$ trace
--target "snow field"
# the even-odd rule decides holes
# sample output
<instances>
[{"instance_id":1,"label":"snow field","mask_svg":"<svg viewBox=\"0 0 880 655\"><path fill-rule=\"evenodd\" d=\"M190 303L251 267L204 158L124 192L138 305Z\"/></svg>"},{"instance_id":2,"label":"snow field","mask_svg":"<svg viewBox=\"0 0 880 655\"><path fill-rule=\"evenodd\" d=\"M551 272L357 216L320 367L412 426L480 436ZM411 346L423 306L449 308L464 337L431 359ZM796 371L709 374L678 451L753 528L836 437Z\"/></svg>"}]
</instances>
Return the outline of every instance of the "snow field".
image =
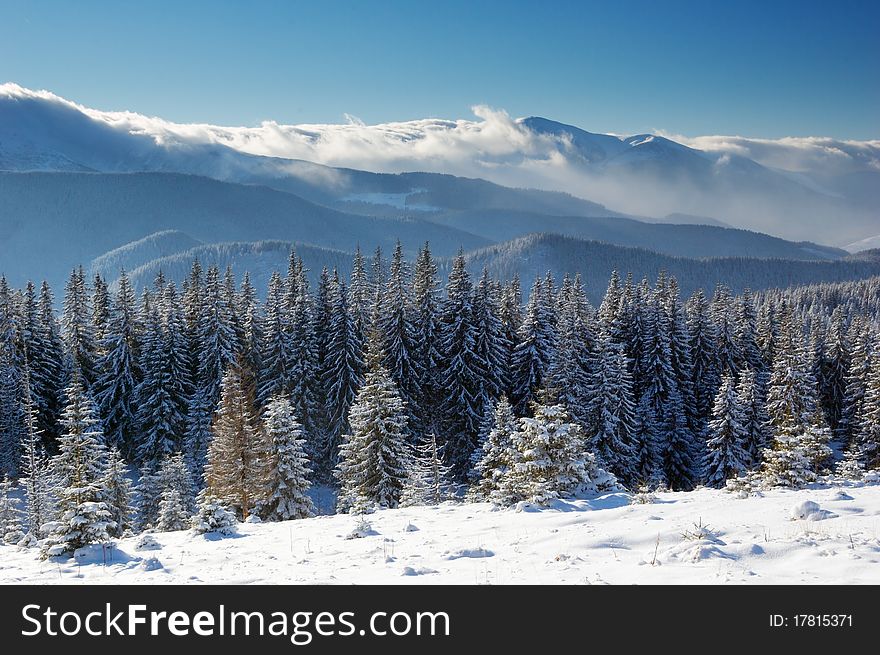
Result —
<instances>
[{"instance_id":1,"label":"snow field","mask_svg":"<svg viewBox=\"0 0 880 655\"><path fill-rule=\"evenodd\" d=\"M120 539L109 552L92 545L71 558L40 561L37 550L0 545L0 582L46 584L197 584L201 583L262 584L720 584L880 584L880 486L817 487L803 490L774 490L744 499L716 489L654 494L654 503L632 504L629 493L612 493L589 499L558 501L547 509L522 504L515 509L500 510L486 503L456 504L383 510L366 516L367 527L355 516L337 515L290 521L239 524L237 537L202 536L186 531L152 534L159 547L144 544L144 536Z\"/></svg>"}]
</instances>

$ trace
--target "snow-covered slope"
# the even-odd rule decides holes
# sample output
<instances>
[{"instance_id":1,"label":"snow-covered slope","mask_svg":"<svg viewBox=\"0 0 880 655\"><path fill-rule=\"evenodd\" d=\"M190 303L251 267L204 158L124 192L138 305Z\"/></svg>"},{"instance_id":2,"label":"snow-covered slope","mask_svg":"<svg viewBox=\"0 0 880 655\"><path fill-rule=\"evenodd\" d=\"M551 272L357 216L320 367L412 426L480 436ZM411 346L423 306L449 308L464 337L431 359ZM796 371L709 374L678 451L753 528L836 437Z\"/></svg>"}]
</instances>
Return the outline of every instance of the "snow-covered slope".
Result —
<instances>
[{"instance_id":1,"label":"snow-covered slope","mask_svg":"<svg viewBox=\"0 0 880 655\"><path fill-rule=\"evenodd\" d=\"M873 249L880 248L880 235L874 235L876 236L869 237L847 245L843 248L852 253L856 253Z\"/></svg>"},{"instance_id":2,"label":"snow-covered slope","mask_svg":"<svg viewBox=\"0 0 880 655\"><path fill-rule=\"evenodd\" d=\"M723 491L703 489L691 493L659 493L653 504L630 504L629 494L610 494L595 499L561 502L549 509L497 510L486 504L455 504L381 511L367 517L371 528L364 537L351 538L357 524L354 516L338 515L277 523L240 525L238 537L210 539L187 532L157 533L160 549L137 551L137 538L120 539L105 567L100 546L64 561L39 561L36 550L0 545L0 582L46 584L198 584L202 583L419 584L678 584L880 584L880 539L876 530L880 514L880 485L765 491L762 496L741 499ZM807 499L819 503L820 512L807 518L792 518Z\"/></svg>"}]
</instances>

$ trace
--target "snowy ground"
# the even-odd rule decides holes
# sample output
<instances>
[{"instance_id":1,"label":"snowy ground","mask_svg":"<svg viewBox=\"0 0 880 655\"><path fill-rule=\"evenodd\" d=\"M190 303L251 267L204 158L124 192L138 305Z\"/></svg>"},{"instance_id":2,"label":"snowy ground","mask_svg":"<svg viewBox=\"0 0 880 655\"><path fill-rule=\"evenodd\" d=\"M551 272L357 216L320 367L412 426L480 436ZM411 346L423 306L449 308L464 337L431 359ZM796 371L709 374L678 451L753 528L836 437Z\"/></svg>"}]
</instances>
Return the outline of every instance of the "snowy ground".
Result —
<instances>
[{"instance_id":1,"label":"snowy ground","mask_svg":"<svg viewBox=\"0 0 880 655\"><path fill-rule=\"evenodd\" d=\"M611 494L594 499L560 503L551 509L497 510L486 504L456 504L382 511L368 517L371 527L365 536L351 538L357 519L343 515L280 523L241 525L239 537L210 539L187 532L154 534L161 547L154 550L136 550L137 537L119 540L106 566L100 551L63 561L39 561L36 551L0 545L0 583L399 583L403 584L456 583L470 584L547 583L880 583L880 484L868 486L826 487L797 491L777 490L744 499L716 490L658 494L653 504L631 504L628 494ZM808 518L792 518L793 508L813 500L820 508L806 506Z\"/></svg>"}]
</instances>

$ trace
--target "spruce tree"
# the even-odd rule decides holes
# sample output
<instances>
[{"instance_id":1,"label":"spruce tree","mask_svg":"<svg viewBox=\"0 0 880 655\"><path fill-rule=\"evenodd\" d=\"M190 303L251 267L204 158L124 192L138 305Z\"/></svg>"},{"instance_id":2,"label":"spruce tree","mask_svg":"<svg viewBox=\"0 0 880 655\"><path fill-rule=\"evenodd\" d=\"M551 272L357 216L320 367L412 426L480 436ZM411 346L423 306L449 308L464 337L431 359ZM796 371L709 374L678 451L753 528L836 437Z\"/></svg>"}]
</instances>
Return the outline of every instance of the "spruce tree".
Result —
<instances>
[{"instance_id":1,"label":"spruce tree","mask_svg":"<svg viewBox=\"0 0 880 655\"><path fill-rule=\"evenodd\" d=\"M324 477L338 464L339 448L343 435L349 432L349 412L358 390L363 383L364 367L362 352L362 343L354 314L349 309L345 284L340 282L338 289L334 295L328 337L328 355L322 377L327 397L326 405L328 430L324 438L323 448L319 451L321 472Z\"/></svg>"},{"instance_id":2,"label":"spruce tree","mask_svg":"<svg viewBox=\"0 0 880 655\"><path fill-rule=\"evenodd\" d=\"M706 460L705 465L705 480L708 485L718 488L723 487L728 479L737 477L747 469L751 457L744 447L747 442L747 435L744 424L745 420L745 410L738 395L734 378L727 374L723 378L712 409L712 418L709 422Z\"/></svg>"},{"instance_id":3,"label":"spruce tree","mask_svg":"<svg viewBox=\"0 0 880 655\"><path fill-rule=\"evenodd\" d=\"M437 505L443 501L449 493L449 479L450 469L444 460L442 450L434 433L423 434L415 446L405 485L401 497L401 504L406 506L427 505Z\"/></svg>"},{"instance_id":4,"label":"spruce tree","mask_svg":"<svg viewBox=\"0 0 880 655\"><path fill-rule=\"evenodd\" d=\"M83 269L80 267L72 272L66 287L62 318L62 335L70 361L70 365L75 371L85 389L89 389L96 379L96 364L97 348L89 292Z\"/></svg>"},{"instance_id":5,"label":"spruce tree","mask_svg":"<svg viewBox=\"0 0 880 655\"><path fill-rule=\"evenodd\" d=\"M433 259L427 242L417 256L413 276L413 323L415 330L415 371L418 377L415 382L418 393L420 411L414 418L417 424L411 427L415 432L423 434L439 429L440 419L438 410L442 397L439 372L442 361L440 349L438 326L439 313L439 281L437 277L437 267ZM354 298L354 288L352 288L352 298ZM351 278L354 285L354 272Z\"/></svg>"},{"instance_id":6,"label":"spruce tree","mask_svg":"<svg viewBox=\"0 0 880 655\"><path fill-rule=\"evenodd\" d=\"M420 364L417 357L417 333L415 324L407 272L401 244L398 240L392 257L386 284L378 293L378 328L382 335L385 356L384 365L389 371L410 413L407 429L412 430L415 426L415 417L419 415L418 392L417 380L421 377L417 368Z\"/></svg>"},{"instance_id":7,"label":"spruce tree","mask_svg":"<svg viewBox=\"0 0 880 655\"><path fill-rule=\"evenodd\" d=\"M213 438L210 442L204 476L206 494L233 507L246 519L255 507L267 499L269 490L270 453L265 434L255 415L253 403L253 385L252 374L244 368L241 361L229 366L222 379L221 392L213 427Z\"/></svg>"},{"instance_id":8,"label":"spruce tree","mask_svg":"<svg viewBox=\"0 0 880 655\"><path fill-rule=\"evenodd\" d=\"M310 486L309 476L310 472L309 462L304 449L305 443L301 424L297 421L290 401L281 395L271 398L264 411L263 418L264 429L270 445L271 468L269 474L269 496L262 508L261 515L271 520L284 520L306 518L315 515L315 508L307 493Z\"/></svg>"},{"instance_id":9,"label":"spruce tree","mask_svg":"<svg viewBox=\"0 0 880 655\"><path fill-rule=\"evenodd\" d=\"M113 526L108 529L108 534L112 537L121 537L133 527L132 504L132 488L128 477L128 467L117 447L109 447L107 451L106 467L101 485L102 489L101 498L105 504L110 516Z\"/></svg>"},{"instance_id":10,"label":"spruce tree","mask_svg":"<svg viewBox=\"0 0 880 655\"><path fill-rule=\"evenodd\" d=\"M585 450L586 437L578 424L573 422L563 406L546 397L535 404L532 417L519 418L519 430L512 435L514 446L519 454L519 461L508 472L502 485L512 497L539 504L547 504L553 500L581 493L593 493L617 487L613 476L599 467L593 454Z\"/></svg>"},{"instance_id":11,"label":"spruce tree","mask_svg":"<svg viewBox=\"0 0 880 655\"><path fill-rule=\"evenodd\" d=\"M134 292L124 271L119 278L119 288L109 313L99 345L101 356L97 363L97 376L93 392L102 418L104 434L108 444L119 448L128 455L132 455L136 450L135 437L137 423L135 401L135 390L139 382L140 374L138 363L140 351Z\"/></svg>"},{"instance_id":12,"label":"spruce tree","mask_svg":"<svg viewBox=\"0 0 880 655\"><path fill-rule=\"evenodd\" d=\"M400 502L412 456L411 448L406 439L408 412L392 378L382 363L384 356L380 348L381 338L375 330L371 335L365 380L350 411L351 432L345 436L340 447L340 460L335 472L340 484L338 507L340 511L364 512L374 507L395 508Z\"/></svg>"},{"instance_id":13,"label":"spruce tree","mask_svg":"<svg viewBox=\"0 0 880 655\"><path fill-rule=\"evenodd\" d=\"M603 333L600 338L600 356L587 396L590 400L590 413L593 418L592 424L591 447L602 466L612 473L623 483L629 486L634 485L640 476L637 469L638 423L632 389L632 381L628 368L628 359L622 345L611 340L610 336Z\"/></svg>"},{"instance_id":14,"label":"spruce tree","mask_svg":"<svg viewBox=\"0 0 880 655\"><path fill-rule=\"evenodd\" d=\"M290 323L290 308L286 305L284 283L278 273L274 272L270 279L264 310L263 329L260 349L261 371L258 377L257 402L262 407L273 395L290 391L292 387L291 375L293 366Z\"/></svg>"},{"instance_id":15,"label":"spruce tree","mask_svg":"<svg viewBox=\"0 0 880 655\"><path fill-rule=\"evenodd\" d=\"M19 482L24 491L25 501L25 514L28 532L35 538L39 538L44 524L51 519L52 511L50 493L51 482L48 459L43 445L41 431L37 423L38 411L33 399L31 380L29 373L30 369L26 360L25 367L25 376L23 388L25 414L26 434L22 447L20 471L21 475Z\"/></svg>"},{"instance_id":16,"label":"spruce tree","mask_svg":"<svg viewBox=\"0 0 880 655\"><path fill-rule=\"evenodd\" d=\"M75 370L73 378L66 391L67 402L62 415L63 430L59 440L59 453L52 458L52 470L55 486L54 493L58 518L46 547L46 555L56 555L75 550L90 543L107 541L115 525L104 499L107 455L96 407Z\"/></svg>"},{"instance_id":17,"label":"spruce tree","mask_svg":"<svg viewBox=\"0 0 880 655\"><path fill-rule=\"evenodd\" d=\"M470 491L472 497L476 500L485 500L504 506L511 503L505 483L520 460L519 451L514 447L513 438L518 428L518 423L511 406L506 397L502 397L494 408L492 425L478 449L473 454L474 477L475 481Z\"/></svg>"},{"instance_id":18,"label":"spruce tree","mask_svg":"<svg viewBox=\"0 0 880 655\"><path fill-rule=\"evenodd\" d=\"M737 401L743 412L742 423L744 434L743 448L747 455L747 467L752 470L760 464L764 449L769 445L772 437L768 429L769 419L766 409L766 394L764 389L765 385L763 377L750 368L740 373L740 380L737 387Z\"/></svg>"},{"instance_id":19,"label":"spruce tree","mask_svg":"<svg viewBox=\"0 0 880 655\"><path fill-rule=\"evenodd\" d=\"M483 411L482 383L485 366L475 351L476 328L473 321L472 286L463 255L460 251L453 261L446 289L446 297L441 305L438 335L443 360L440 368L439 385L443 395L440 404L443 423L443 439L445 451L454 477L462 481L467 474L471 454L475 448Z\"/></svg>"}]
</instances>

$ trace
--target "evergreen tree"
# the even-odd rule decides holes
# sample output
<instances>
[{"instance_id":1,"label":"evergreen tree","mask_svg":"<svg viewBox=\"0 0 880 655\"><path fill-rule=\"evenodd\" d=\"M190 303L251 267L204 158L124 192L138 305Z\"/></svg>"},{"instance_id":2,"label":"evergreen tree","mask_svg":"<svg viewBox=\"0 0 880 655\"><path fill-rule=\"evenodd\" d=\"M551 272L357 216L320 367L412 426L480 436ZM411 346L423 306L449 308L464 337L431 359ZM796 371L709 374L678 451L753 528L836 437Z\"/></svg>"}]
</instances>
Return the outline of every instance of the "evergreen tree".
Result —
<instances>
[{"instance_id":1,"label":"evergreen tree","mask_svg":"<svg viewBox=\"0 0 880 655\"><path fill-rule=\"evenodd\" d=\"M440 349L438 329L439 283L437 276L437 267L433 259L427 242L419 252L413 273L413 324L415 331L415 372L417 376L415 384L418 391L419 409L418 416L412 417L417 423L411 427L415 432L423 434L437 429L440 421L437 410L442 398L439 372L443 358ZM354 285L354 272L351 279ZM351 297L354 298L354 286Z\"/></svg>"},{"instance_id":2,"label":"evergreen tree","mask_svg":"<svg viewBox=\"0 0 880 655\"><path fill-rule=\"evenodd\" d=\"M263 424L267 438L270 442L271 468L269 475L270 494L262 509L262 516L275 520L286 520L312 517L315 513L315 508L307 493L310 486L309 478L310 470L308 458L305 453L302 427L295 417L290 401L281 395L271 398L264 411Z\"/></svg>"},{"instance_id":3,"label":"evergreen tree","mask_svg":"<svg viewBox=\"0 0 880 655\"><path fill-rule=\"evenodd\" d=\"M740 379L737 389L737 401L743 412L742 423L744 433L743 448L748 456L747 467L751 470L760 464L763 451L769 444L772 437L768 432L769 418L766 409L766 396L762 379L754 370L748 369L740 372Z\"/></svg>"},{"instance_id":4,"label":"evergreen tree","mask_svg":"<svg viewBox=\"0 0 880 655\"><path fill-rule=\"evenodd\" d=\"M708 425L709 440L705 466L705 478L708 485L718 488L722 488L727 480L736 477L747 469L751 457L744 447L747 442L747 434L745 430L745 413L738 394L734 378L728 375L723 378L713 406L712 418Z\"/></svg>"},{"instance_id":5,"label":"evergreen tree","mask_svg":"<svg viewBox=\"0 0 880 655\"><path fill-rule=\"evenodd\" d=\"M359 245L353 259L350 281L348 302L362 341L366 335L365 329L369 322L371 304L374 295L371 291L371 287L364 259Z\"/></svg>"},{"instance_id":6,"label":"evergreen tree","mask_svg":"<svg viewBox=\"0 0 880 655\"><path fill-rule=\"evenodd\" d=\"M101 483L102 491L101 497L109 513L113 526L108 528L108 534L112 537L121 537L133 527L132 516L132 489L131 484L127 476L128 468L118 448L112 447L107 449L107 455L106 466L103 479Z\"/></svg>"},{"instance_id":7,"label":"evergreen tree","mask_svg":"<svg viewBox=\"0 0 880 655\"><path fill-rule=\"evenodd\" d=\"M284 283L278 273L274 272L270 279L265 305L262 336L260 350L261 372L258 378L257 402L261 406L265 405L269 398L276 394L287 392L292 388L291 371L293 366L292 359L291 332L289 322L289 309L286 305Z\"/></svg>"},{"instance_id":8,"label":"evergreen tree","mask_svg":"<svg viewBox=\"0 0 880 655\"><path fill-rule=\"evenodd\" d=\"M445 499L449 491L449 477L450 469L445 463L436 435L433 433L423 434L414 449L414 456L409 468L401 499L401 505L437 505Z\"/></svg>"},{"instance_id":9,"label":"evergreen tree","mask_svg":"<svg viewBox=\"0 0 880 655\"><path fill-rule=\"evenodd\" d=\"M384 355L378 345L382 339L375 331L371 334L366 377L350 411L351 432L345 436L340 448L340 460L335 472L340 484L338 507L339 511L365 512L373 506L391 508L398 507L411 461L411 449L406 439L408 414L404 403L388 371L382 363Z\"/></svg>"},{"instance_id":10,"label":"evergreen tree","mask_svg":"<svg viewBox=\"0 0 880 655\"><path fill-rule=\"evenodd\" d=\"M208 449L208 459L204 474L206 491L208 495L235 508L245 520L257 505L267 500L269 488L270 454L265 435L254 414L252 374L243 367L241 361L229 366L223 377L220 397L213 427L213 436Z\"/></svg>"},{"instance_id":11,"label":"evergreen tree","mask_svg":"<svg viewBox=\"0 0 880 655\"><path fill-rule=\"evenodd\" d=\"M263 332L262 319L256 290L250 281L250 274L246 271L244 275L239 293L235 295L235 299L241 332L241 354L248 368L256 373L261 370L262 365L260 357Z\"/></svg>"},{"instance_id":12,"label":"evergreen tree","mask_svg":"<svg viewBox=\"0 0 880 655\"><path fill-rule=\"evenodd\" d=\"M382 334L383 348L385 355L384 365L389 371L410 413L408 429L412 430L415 426L415 418L419 413L417 380L420 378L419 363L417 356L417 334L409 289L407 282L407 274L401 245L398 240L392 257L386 285L377 296L379 300L378 328Z\"/></svg>"},{"instance_id":13,"label":"evergreen tree","mask_svg":"<svg viewBox=\"0 0 880 655\"><path fill-rule=\"evenodd\" d=\"M99 359L105 355L105 344L104 342L109 324L111 311L111 303L109 289L107 283L98 272L93 279L92 290L92 317L93 333L96 350L96 355ZM98 361L98 374L100 374L100 364Z\"/></svg>"},{"instance_id":14,"label":"evergreen tree","mask_svg":"<svg viewBox=\"0 0 880 655\"><path fill-rule=\"evenodd\" d=\"M312 451L317 450L322 422L319 418L318 392L321 386L316 336L314 330L314 303L309 291L309 284L305 269L300 262L297 266L296 294L293 299L290 325L291 333L290 342L292 346L291 386L288 394L296 414L302 423L307 439L312 446Z\"/></svg>"},{"instance_id":15,"label":"evergreen tree","mask_svg":"<svg viewBox=\"0 0 880 655\"><path fill-rule=\"evenodd\" d=\"M184 456L180 453L164 456L158 471L153 480L157 488L153 493L153 501L155 508L155 527L160 531L174 531L183 530L189 527L192 518L196 511L196 497L192 481L192 476Z\"/></svg>"},{"instance_id":16,"label":"evergreen tree","mask_svg":"<svg viewBox=\"0 0 880 655\"><path fill-rule=\"evenodd\" d=\"M99 342L101 357L97 364L97 377L93 391L103 422L103 432L108 443L132 455L136 447L134 441L137 424L135 402L135 392L140 376L138 362L140 347L137 331L135 299L134 292L124 271L119 278L119 289L103 330L103 336Z\"/></svg>"},{"instance_id":17,"label":"evergreen tree","mask_svg":"<svg viewBox=\"0 0 880 655\"><path fill-rule=\"evenodd\" d=\"M510 491L505 485L520 458L519 451L514 447L513 438L518 429L518 423L511 406L506 397L502 397L494 408L491 427L480 446L473 454L473 462L475 482L471 489L471 495L477 500L486 500L502 506L511 504L512 499L508 497Z\"/></svg>"},{"instance_id":18,"label":"evergreen tree","mask_svg":"<svg viewBox=\"0 0 880 655\"><path fill-rule=\"evenodd\" d=\"M592 448L602 466L614 474L623 484L632 485L640 478L637 468L637 428L638 424L632 392L632 381L628 368L628 359L621 345L604 333L601 337L600 358L587 395L590 399L590 413L593 417Z\"/></svg>"},{"instance_id":19,"label":"evergreen tree","mask_svg":"<svg viewBox=\"0 0 880 655\"><path fill-rule=\"evenodd\" d=\"M559 401L566 406L573 419L590 432L594 428L596 419L595 410L589 398L590 389L594 382L594 376L598 374L597 366L596 339L585 308L587 303L580 284L566 277L563 283L560 293L556 346L553 352L547 375L547 385L554 389Z\"/></svg>"},{"instance_id":20,"label":"evergreen tree","mask_svg":"<svg viewBox=\"0 0 880 655\"><path fill-rule=\"evenodd\" d=\"M550 331L544 323L548 318L543 304L546 298L543 279L537 278L533 285L520 329L517 343L512 356L512 386L515 405L519 413L525 413L536 392L545 381L545 377L550 365L552 354L552 344L548 338Z\"/></svg>"},{"instance_id":21,"label":"evergreen tree","mask_svg":"<svg viewBox=\"0 0 880 655\"><path fill-rule=\"evenodd\" d=\"M76 372L84 388L89 389L96 379L96 359L97 349L89 292L82 267L72 272L66 287L61 325L63 339L70 361L70 365Z\"/></svg>"},{"instance_id":22,"label":"evergreen tree","mask_svg":"<svg viewBox=\"0 0 880 655\"><path fill-rule=\"evenodd\" d=\"M579 493L594 493L616 487L614 477L600 468L593 455L585 449L586 438L580 426L572 422L563 405L554 403L549 398L535 404L533 417L519 418L519 430L512 435L514 446L519 454L519 460L513 468L509 470L502 485L512 496L540 504L546 504L555 499Z\"/></svg>"},{"instance_id":23,"label":"evergreen tree","mask_svg":"<svg viewBox=\"0 0 880 655\"><path fill-rule=\"evenodd\" d=\"M702 290L698 289L690 298L686 306L688 335L692 361L692 381L695 399L695 408L698 416L705 420L710 416L717 391L720 385L716 346L719 340L718 331L710 313L708 304Z\"/></svg>"},{"instance_id":24,"label":"evergreen tree","mask_svg":"<svg viewBox=\"0 0 880 655\"><path fill-rule=\"evenodd\" d=\"M851 347L850 365L844 380L844 392L841 404L841 414L837 428L837 434L844 442L852 440L859 429L861 418L864 414L863 405L871 363L871 359L875 346L877 335L869 328L863 322L860 318L856 317L851 324L848 337Z\"/></svg>"},{"instance_id":25,"label":"evergreen tree","mask_svg":"<svg viewBox=\"0 0 880 655\"><path fill-rule=\"evenodd\" d=\"M784 486L799 487L816 479L816 471L830 451L825 443L829 436L824 420L817 406L815 380L812 375L801 335L797 333L791 308L784 308L780 321L780 336L769 384L767 409L773 434L773 441L770 448L765 449L762 476L767 486Z\"/></svg>"},{"instance_id":26,"label":"evergreen tree","mask_svg":"<svg viewBox=\"0 0 880 655\"><path fill-rule=\"evenodd\" d=\"M328 340L328 356L323 374L323 381L327 396L328 429L320 457L324 475L338 464L339 448L343 435L349 432L349 412L358 390L363 382L364 363L362 357L362 344L354 315L349 309L345 284L340 282L333 299Z\"/></svg>"},{"instance_id":27,"label":"evergreen tree","mask_svg":"<svg viewBox=\"0 0 880 655\"><path fill-rule=\"evenodd\" d=\"M59 453L52 458L52 471L55 484L54 495L57 500L58 521L55 525L47 545L46 554L55 555L74 550L90 543L107 541L115 525L105 502L106 449L95 405L80 381L79 374L75 371L73 378L66 391L67 403L62 414L63 431L59 440Z\"/></svg>"},{"instance_id":28,"label":"evergreen tree","mask_svg":"<svg viewBox=\"0 0 880 655\"><path fill-rule=\"evenodd\" d=\"M488 269L484 269L481 277L474 290L472 305L474 332L474 349L475 361L480 362L482 375L478 388L482 404L494 404L508 386L506 365L510 347L505 339L503 326L500 317L498 290L490 278Z\"/></svg>"},{"instance_id":29,"label":"evergreen tree","mask_svg":"<svg viewBox=\"0 0 880 655\"><path fill-rule=\"evenodd\" d=\"M20 517L20 511L17 509L15 500L12 495L13 485L8 476L4 476L0 485L0 543L15 544L24 536L21 530Z\"/></svg>"},{"instance_id":30,"label":"evergreen tree","mask_svg":"<svg viewBox=\"0 0 880 655\"><path fill-rule=\"evenodd\" d=\"M185 427L184 411L186 406L185 383L179 376L186 374L185 361L178 349L180 345L176 327L170 321L163 326L159 307L155 306L147 310L148 315L142 347L143 377L137 389L137 421L140 427L136 455L138 460L144 462L155 461L172 452L181 444Z\"/></svg>"},{"instance_id":31,"label":"evergreen tree","mask_svg":"<svg viewBox=\"0 0 880 655\"><path fill-rule=\"evenodd\" d=\"M757 332L757 316L755 311L754 300L750 289L746 288L738 298L736 302L735 313L735 333L734 337L735 349L739 357L739 369L748 367L756 371L763 371L765 366L758 343Z\"/></svg>"},{"instance_id":32,"label":"evergreen tree","mask_svg":"<svg viewBox=\"0 0 880 655\"><path fill-rule=\"evenodd\" d=\"M219 397L221 380L227 368L235 362L237 354L241 350L234 312L228 303L227 295L220 280L218 268L213 266L208 269L204 289L204 301L196 332L198 344L198 374L196 380L197 387L208 406L213 406Z\"/></svg>"},{"instance_id":33,"label":"evergreen tree","mask_svg":"<svg viewBox=\"0 0 880 655\"><path fill-rule=\"evenodd\" d=\"M31 380L29 373L30 369L26 360L25 365L25 378L23 387L26 429L26 436L22 445L21 474L19 481L24 491L25 499L25 512L28 532L37 539L40 535L44 524L50 520L52 512L50 490L51 483L48 459L43 446L41 431L37 424L38 411L33 399Z\"/></svg>"},{"instance_id":34,"label":"evergreen tree","mask_svg":"<svg viewBox=\"0 0 880 655\"><path fill-rule=\"evenodd\" d=\"M469 458L475 447L481 421L484 400L481 387L485 366L475 351L476 328L473 322L472 286L463 255L460 251L453 262L446 289L446 297L441 307L438 334L440 348L443 358L439 380L439 386L443 394L440 404L443 421L444 449L454 477L463 480L469 468Z\"/></svg>"},{"instance_id":35,"label":"evergreen tree","mask_svg":"<svg viewBox=\"0 0 880 655\"><path fill-rule=\"evenodd\" d=\"M53 445L58 434L58 418L61 410L60 401L63 387L64 369L64 353L54 314L54 300L47 283L43 282L38 298L32 283L28 282L24 298L22 335L24 352L28 358L31 400L34 405L36 426L44 440L44 446Z\"/></svg>"},{"instance_id":36,"label":"evergreen tree","mask_svg":"<svg viewBox=\"0 0 880 655\"><path fill-rule=\"evenodd\" d=\"M861 463L867 468L871 469L880 467L880 352L873 352L867 378L862 406L862 411L855 437L854 442L858 449Z\"/></svg>"},{"instance_id":37,"label":"evergreen tree","mask_svg":"<svg viewBox=\"0 0 880 655\"><path fill-rule=\"evenodd\" d=\"M159 507L162 491L162 480L159 474L160 460L149 460L140 468L138 481L135 492L136 518L137 530L141 532L157 527L159 516Z\"/></svg>"},{"instance_id":38,"label":"evergreen tree","mask_svg":"<svg viewBox=\"0 0 880 655\"><path fill-rule=\"evenodd\" d=\"M716 330L716 356L719 376L735 374L741 357L737 349L735 317L732 295L729 288L719 283L715 289L710 308L710 314Z\"/></svg>"},{"instance_id":39,"label":"evergreen tree","mask_svg":"<svg viewBox=\"0 0 880 655\"><path fill-rule=\"evenodd\" d=\"M237 534L237 522L235 514L231 511L220 501L213 497L205 489L200 492L198 499L198 511L192 520L191 526L196 534L217 534L227 536Z\"/></svg>"}]
</instances>

